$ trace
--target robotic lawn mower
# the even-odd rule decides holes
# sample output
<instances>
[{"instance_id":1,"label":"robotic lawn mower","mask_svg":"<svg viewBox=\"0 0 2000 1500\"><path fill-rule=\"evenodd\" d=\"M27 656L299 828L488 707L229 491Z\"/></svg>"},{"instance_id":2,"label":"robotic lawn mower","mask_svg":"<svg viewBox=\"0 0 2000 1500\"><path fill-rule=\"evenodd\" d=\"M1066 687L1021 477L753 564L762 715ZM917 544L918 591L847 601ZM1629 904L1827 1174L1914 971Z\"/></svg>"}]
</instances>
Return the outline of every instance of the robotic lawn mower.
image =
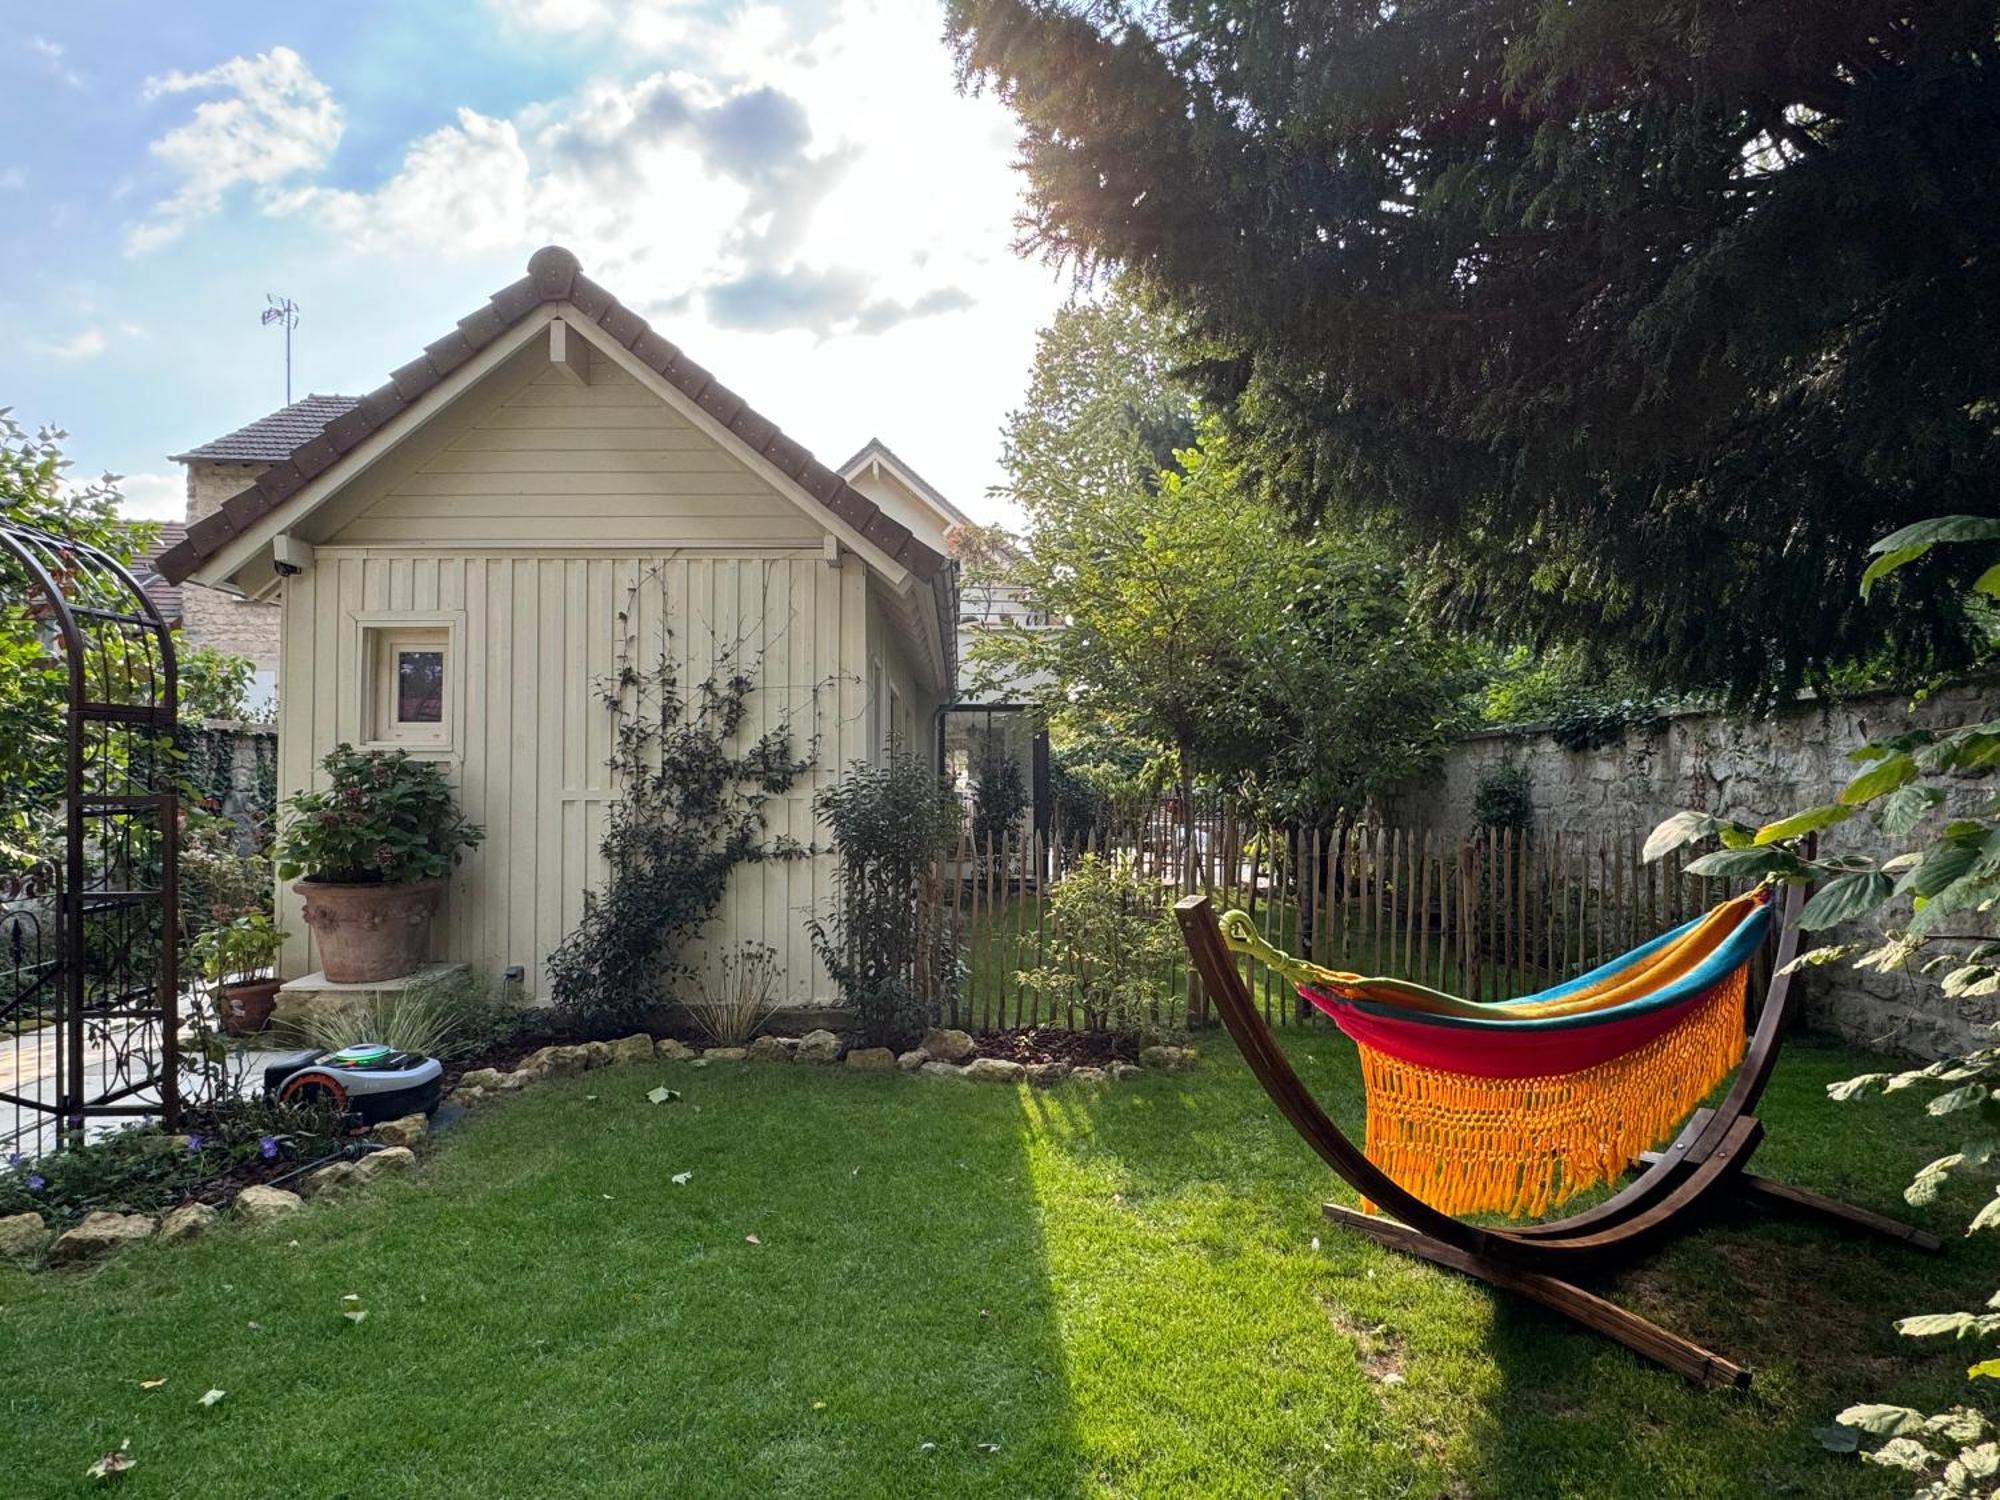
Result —
<instances>
[{"instance_id":1,"label":"robotic lawn mower","mask_svg":"<svg viewBox=\"0 0 2000 1500\"><path fill-rule=\"evenodd\" d=\"M312 1049L289 1054L268 1064L264 1074L266 1096L288 1103L329 1105L368 1126L413 1113L433 1113L441 1100L443 1068L439 1060L373 1043L365 1043L330 1051Z\"/></svg>"}]
</instances>

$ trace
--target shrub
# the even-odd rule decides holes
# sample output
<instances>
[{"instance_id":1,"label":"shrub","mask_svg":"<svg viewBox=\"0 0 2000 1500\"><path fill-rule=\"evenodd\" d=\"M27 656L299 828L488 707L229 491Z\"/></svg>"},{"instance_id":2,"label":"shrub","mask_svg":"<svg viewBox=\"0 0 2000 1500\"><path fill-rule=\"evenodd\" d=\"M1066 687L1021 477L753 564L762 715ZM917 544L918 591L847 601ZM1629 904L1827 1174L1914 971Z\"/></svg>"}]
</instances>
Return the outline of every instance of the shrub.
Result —
<instances>
[{"instance_id":1,"label":"shrub","mask_svg":"<svg viewBox=\"0 0 2000 1500\"><path fill-rule=\"evenodd\" d=\"M208 928L191 945L190 955L201 977L218 987L258 979L274 961L288 935L263 913L250 913Z\"/></svg>"},{"instance_id":2,"label":"shrub","mask_svg":"<svg viewBox=\"0 0 2000 1500\"><path fill-rule=\"evenodd\" d=\"M463 820L441 768L432 761L412 759L406 751L359 752L343 742L321 761L329 783L324 791L302 791L285 800L285 820L274 850L280 878L343 883L436 879L448 874L463 851L483 841L483 829Z\"/></svg>"},{"instance_id":3,"label":"shrub","mask_svg":"<svg viewBox=\"0 0 2000 1500\"><path fill-rule=\"evenodd\" d=\"M331 1050L369 1041L450 1062L485 1052L524 1029L530 1017L521 1007L470 972L462 971L421 978L400 989L370 991L355 1001L310 1012L292 1026L302 1043Z\"/></svg>"},{"instance_id":4,"label":"shrub","mask_svg":"<svg viewBox=\"0 0 2000 1500\"><path fill-rule=\"evenodd\" d=\"M857 763L815 800L816 811L830 831L836 863L836 901L829 923L815 916L807 923L818 952L872 1045L894 1045L913 1040L954 1002L958 982L958 936L940 898L936 866L948 853L961 825L961 807L950 785L916 757L897 755L880 765Z\"/></svg>"},{"instance_id":5,"label":"shrub","mask_svg":"<svg viewBox=\"0 0 2000 1500\"><path fill-rule=\"evenodd\" d=\"M749 1040L762 1026L772 1012L780 974L775 950L764 943L747 942L711 961L707 975L689 987L683 1008L712 1046L738 1046Z\"/></svg>"},{"instance_id":6,"label":"shrub","mask_svg":"<svg viewBox=\"0 0 2000 1500\"><path fill-rule=\"evenodd\" d=\"M974 807L971 828L975 851L999 850L1005 840L1017 837L1020 820L1030 800L1019 762L996 737L987 744L974 767L973 788Z\"/></svg>"},{"instance_id":7,"label":"shrub","mask_svg":"<svg viewBox=\"0 0 2000 1500\"><path fill-rule=\"evenodd\" d=\"M1534 825L1534 813L1530 776L1524 767L1503 764L1491 767L1482 773L1476 785L1473 802L1474 823L1481 830L1506 829L1527 833Z\"/></svg>"},{"instance_id":8,"label":"shrub","mask_svg":"<svg viewBox=\"0 0 2000 1500\"><path fill-rule=\"evenodd\" d=\"M1111 859L1088 853L1051 891L1048 908L1050 964L1016 975L1019 983L1047 997L1054 1005L1078 1007L1090 1029L1126 1034L1175 1029L1170 1007L1164 1013L1159 1003L1166 975L1180 952L1180 939L1170 913L1167 889L1142 875L1128 855Z\"/></svg>"}]
</instances>

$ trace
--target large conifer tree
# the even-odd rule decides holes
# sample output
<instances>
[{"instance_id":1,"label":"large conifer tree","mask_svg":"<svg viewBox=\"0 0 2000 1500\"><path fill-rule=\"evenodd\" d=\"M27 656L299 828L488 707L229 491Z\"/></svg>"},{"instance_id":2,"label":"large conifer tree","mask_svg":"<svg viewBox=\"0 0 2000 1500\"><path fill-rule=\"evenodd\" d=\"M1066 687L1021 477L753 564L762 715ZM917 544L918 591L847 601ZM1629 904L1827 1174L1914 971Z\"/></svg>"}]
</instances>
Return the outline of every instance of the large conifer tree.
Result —
<instances>
[{"instance_id":1,"label":"large conifer tree","mask_svg":"<svg viewBox=\"0 0 2000 1500\"><path fill-rule=\"evenodd\" d=\"M1127 267L1172 301L1204 351L1206 396L1234 417L1237 454L1302 519L1386 506L1441 549L1447 598L1466 613L1531 634L1606 642L1680 687L1790 688L1856 659L1914 669L1961 661L1973 647L1957 574L1990 558L1931 562L1864 604L1854 584L1867 541L1923 516L2000 510L2000 61L1994 0L1672 0L1641 7L1619 0L1297 0L951 0L948 20L968 82L997 89L1018 114L1031 191L1027 246L1089 268Z\"/></svg>"}]
</instances>

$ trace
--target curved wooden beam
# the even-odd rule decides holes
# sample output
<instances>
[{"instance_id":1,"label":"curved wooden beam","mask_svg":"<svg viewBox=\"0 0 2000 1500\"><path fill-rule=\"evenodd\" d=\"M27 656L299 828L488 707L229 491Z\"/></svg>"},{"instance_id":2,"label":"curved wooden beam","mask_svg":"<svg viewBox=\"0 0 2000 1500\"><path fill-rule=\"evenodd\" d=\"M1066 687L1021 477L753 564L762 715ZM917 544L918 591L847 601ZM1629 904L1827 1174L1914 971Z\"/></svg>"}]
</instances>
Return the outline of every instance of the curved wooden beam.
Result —
<instances>
[{"instance_id":1,"label":"curved wooden beam","mask_svg":"<svg viewBox=\"0 0 2000 1500\"><path fill-rule=\"evenodd\" d=\"M1443 1213L1400 1186L1355 1146L1301 1082L1245 988L1206 896L1191 896L1176 904L1175 913L1192 960L1234 1041L1263 1088L1304 1140L1363 1198L1425 1235L1477 1257L1520 1267L1572 1266L1643 1248L1704 1208L1711 1197L1728 1190L1761 1139L1761 1127L1748 1112L1768 1080L1782 1038L1790 976L1776 979L1748 1057L1723 1105L1694 1129L1695 1140L1676 1150L1611 1199L1583 1213L1527 1229L1484 1228ZM1785 963L1796 944L1795 901L1787 909L1788 942L1780 948Z\"/></svg>"}]
</instances>

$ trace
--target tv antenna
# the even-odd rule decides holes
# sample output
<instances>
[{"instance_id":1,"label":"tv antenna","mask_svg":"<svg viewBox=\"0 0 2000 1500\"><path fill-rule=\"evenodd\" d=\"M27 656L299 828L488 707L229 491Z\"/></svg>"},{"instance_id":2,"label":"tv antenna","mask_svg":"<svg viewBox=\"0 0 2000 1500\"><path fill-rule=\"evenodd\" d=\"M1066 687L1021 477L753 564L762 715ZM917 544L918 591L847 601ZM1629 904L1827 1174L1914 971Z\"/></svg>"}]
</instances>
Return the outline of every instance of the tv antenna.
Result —
<instances>
[{"instance_id":1,"label":"tv antenna","mask_svg":"<svg viewBox=\"0 0 2000 1500\"><path fill-rule=\"evenodd\" d=\"M292 403L292 331L297 326L300 314L297 304L290 298L267 294L267 307L260 316L262 325L282 324L285 336L285 398L287 406Z\"/></svg>"}]
</instances>

